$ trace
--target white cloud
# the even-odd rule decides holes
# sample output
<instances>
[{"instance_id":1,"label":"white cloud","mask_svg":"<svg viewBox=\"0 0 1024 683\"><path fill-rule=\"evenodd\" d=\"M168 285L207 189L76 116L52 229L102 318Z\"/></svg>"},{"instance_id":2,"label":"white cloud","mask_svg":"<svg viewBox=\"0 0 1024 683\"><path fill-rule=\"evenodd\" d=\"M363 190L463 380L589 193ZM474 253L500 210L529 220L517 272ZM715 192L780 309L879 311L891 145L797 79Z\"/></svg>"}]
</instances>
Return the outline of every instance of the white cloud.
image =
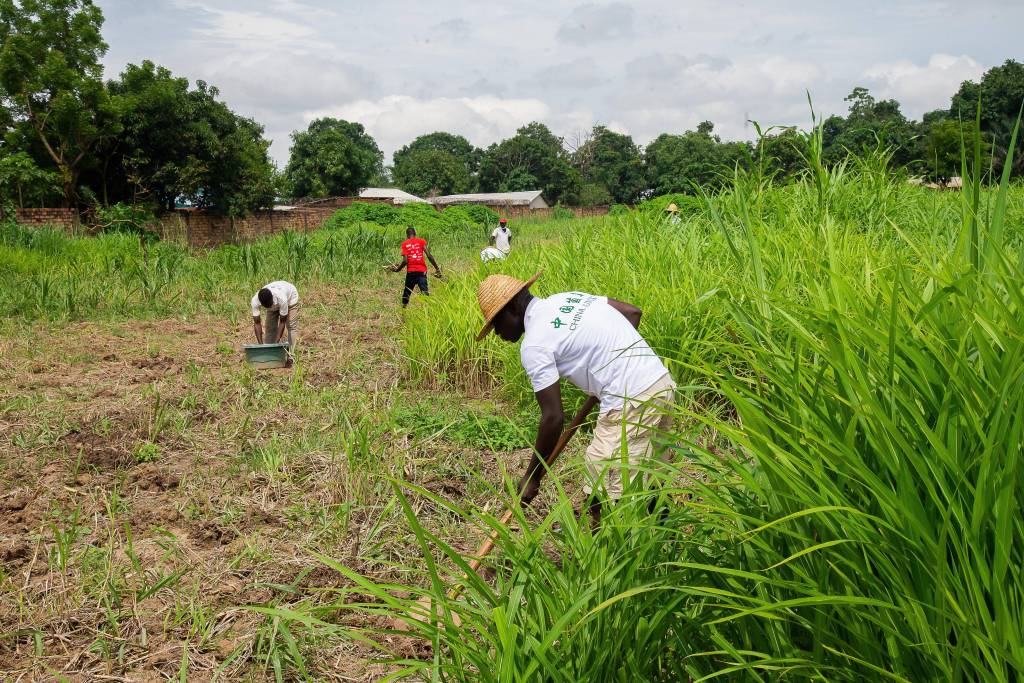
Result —
<instances>
[{"instance_id":1,"label":"white cloud","mask_svg":"<svg viewBox=\"0 0 1024 683\"><path fill-rule=\"evenodd\" d=\"M608 81L608 73L601 69L593 58L585 57L547 67L536 73L531 82L534 86L544 88L588 88Z\"/></svg>"},{"instance_id":2,"label":"white cloud","mask_svg":"<svg viewBox=\"0 0 1024 683\"><path fill-rule=\"evenodd\" d=\"M615 2L605 5L585 4L575 8L557 30L557 38L573 44L587 45L624 38L632 35L635 12L629 5L621 2Z\"/></svg>"},{"instance_id":3,"label":"white cloud","mask_svg":"<svg viewBox=\"0 0 1024 683\"><path fill-rule=\"evenodd\" d=\"M307 124L315 118L329 116L362 123L377 142L388 161L395 150L419 135L437 131L451 131L465 136L475 145L483 147L513 134L516 129L534 120L546 120L551 114L550 106L538 99L507 99L489 95L470 97L423 99L405 95L391 95L375 100L363 100L305 112L303 118Z\"/></svg>"},{"instance_id":4,"label":"white cloud","mask_svg":"<svg viewBox=\"0 0 1024 683\"><path fill-rule=\"evenodd\" d=\"M318 31L315 25L308 21L313 18L325 16L323 12L295 2L286 2L284 6L269 14L257 11L243 11L222 8L215 4L185 0L171 0L175 6L195 13L203 19L202 23L193 29L194 38L198 42L235 50L254 50L271 53L280 48L299 45L330 49L332 44L317 39ZM290 20L282 17L290 15L297 20Z\"/></svg>"},{"instance_id":5,"label":"white cloud","mask_svg":"<svg viewBox=\"0 0 1024 683\"><path fill-rule=\"evenodd\" d=\"M865 84L877 99L893 98L900 102L903 113L910 118L919 118L923 113L939 108L948 108L951 97L965 80L978 80L986 68L968 55L954 56L943 54L933 54L925 65L919 65L907 60L876 64L863 73Z\"/></svg>"}]
</instances>

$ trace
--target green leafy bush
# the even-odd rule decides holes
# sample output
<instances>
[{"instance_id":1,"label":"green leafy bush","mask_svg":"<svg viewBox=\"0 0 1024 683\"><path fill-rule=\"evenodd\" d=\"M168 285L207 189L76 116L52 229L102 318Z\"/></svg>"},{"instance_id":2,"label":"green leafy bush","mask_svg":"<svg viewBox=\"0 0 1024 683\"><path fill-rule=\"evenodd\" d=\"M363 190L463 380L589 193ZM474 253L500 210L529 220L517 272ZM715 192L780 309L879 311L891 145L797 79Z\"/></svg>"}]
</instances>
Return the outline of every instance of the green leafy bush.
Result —
<instances>
[{"instance_id":1,"label":"green leafy bush","mask_svg":"<svg viewBox=\"0 0 1024 683\"><path fill-rule=\"evenodd\" d=\"M556 205L552 211L551 218L557 220L569 220L574 218L575 214L569 209L560 205Z\"/></svg>"},{"instance_id":2,"label":"green leafy bush","mask_svg":"<svg viewBox=\"0 0 1024 683\"><path fill-rule=\"evenodd\" d=\"M325 222L324 227L331 229L338 229L365 222L375 223L379 225L391 225L399 223L399 209L389 204L365 202L354 202L354 203L337 211Z\"/></svg>"},{"instance_id":3,"label":"green leafy bush","mask_svg":"<svg viewBox=\"0 0 1024 683\"><path fill-rule=\"evenodd\" d=\"M441 215L451 224L462 224L467 225L472 224L486 226L490 226L497 223L500 217L498 213L486 206L480 205L455 205L444 210Z\"/></svg>"},{"instance_id":4,"label":"green leafy bush","mask_svg":"<svg viewBox=\"0 0 1024 683\"><path fill-rule=\"evenodd\" d=\"M149 228L156 220L150 209L139 206L120 203L108 206L97 205L94 210L93 219L95 227L104 232L123 232L144 235L151 239L155 239L159 236Z\"/></svg>"}]
</instances>

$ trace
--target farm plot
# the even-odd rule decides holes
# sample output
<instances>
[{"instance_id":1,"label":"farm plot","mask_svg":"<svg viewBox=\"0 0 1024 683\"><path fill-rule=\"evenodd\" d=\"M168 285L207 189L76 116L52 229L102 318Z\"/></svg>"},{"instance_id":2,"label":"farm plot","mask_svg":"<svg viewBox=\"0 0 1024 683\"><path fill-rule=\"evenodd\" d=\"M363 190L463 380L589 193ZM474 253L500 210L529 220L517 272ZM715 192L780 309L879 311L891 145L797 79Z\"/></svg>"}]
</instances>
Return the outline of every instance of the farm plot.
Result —
<instances>
[{"instance_id":1,"label":"farm plot","mask_svg":"<svg viewBox=\"0 0 1024 683\"><path fill-rule=\"evenodd\" d=\"M94 680L97 675L159 681L164 677L262 679L278 670L311 672L323 680L377 680L385 671L377 650L350 638L321 642L292 636L287 625L264 610L297 603L316 604L323 590L345 590L352 583L309 554L315 550L379 579L403 580L390 566L420 552L392 495L391 476L446 496L484 496L483 482L500 478L487 439L501 439L502 456L517 468L519 455L508 449L526 442L512 421L494 424L494 404L470 400L467 413L437 409L400 381L400 357L393 338L400 321L392 294L324 288L308 291L298 371L251 372L242 365L238 348L249 327L206 316L130 322L91 322L13 326L2 342L0 434L5 455L0 467L0 677ZM422 519L468 551L476 539L454 516L423 503ZM409 655L424 654L420 642L386 636L381 643ZM486 432L470 415L493 422Z\"/></svg>"}]
</instances>

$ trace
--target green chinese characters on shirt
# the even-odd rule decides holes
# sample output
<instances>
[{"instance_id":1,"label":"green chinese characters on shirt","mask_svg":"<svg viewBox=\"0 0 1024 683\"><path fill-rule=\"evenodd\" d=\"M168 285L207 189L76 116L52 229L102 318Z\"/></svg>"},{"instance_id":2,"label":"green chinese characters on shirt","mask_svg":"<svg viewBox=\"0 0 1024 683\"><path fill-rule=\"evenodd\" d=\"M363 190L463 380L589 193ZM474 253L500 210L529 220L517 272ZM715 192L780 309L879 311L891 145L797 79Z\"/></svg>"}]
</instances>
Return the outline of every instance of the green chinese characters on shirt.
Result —
<instances>
[{"instance_id":1,"label":"green chinese characters on shirt","mask_svg":"<svg viewBox=\"0 0 1024 683\"><path fill-rule=\"evenodd\" d=\"M570 331L574 331L580 323L584 314L597 299L597 297L578 292L571 292L566 294L562 305L558 309L561 314L573 316L567 320L563 320L560 315L551 321L551 325L556 329L560 329L564 327L568 327Z\"/></svg>"}]
</instances>

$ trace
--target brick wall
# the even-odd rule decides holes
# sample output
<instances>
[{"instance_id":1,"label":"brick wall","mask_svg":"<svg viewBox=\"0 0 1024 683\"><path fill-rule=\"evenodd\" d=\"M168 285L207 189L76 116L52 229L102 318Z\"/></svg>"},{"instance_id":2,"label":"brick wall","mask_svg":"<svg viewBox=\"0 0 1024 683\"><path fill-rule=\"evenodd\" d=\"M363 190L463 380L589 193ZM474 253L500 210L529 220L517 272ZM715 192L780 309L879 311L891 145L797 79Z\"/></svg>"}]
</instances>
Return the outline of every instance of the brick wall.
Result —
<instances>
[{"instance_id":1,"label":"brick wall","mask_svg":"<svg viewBox=\"0 0 1024 683\"><path fill-rule=\"evenodd\" d=\"M159 220L158 231L162 238L185 242L191 247L212 247L224 244L236 244L250 242L261 238L290 230L306 232L320 228L327 219L338 210L334 207L317 207L256 211L243 218L232 218L218 213L192 209L179 209L164 215Z\"/></svg>"},{"instance_id":2,"label":"brick wall","mask_svg":"<svg viewBox=\"0 0 1024 683\"><path fill-rule=\"evenodd\" d=\"M44 226L48 225L65 228L69 233L79 226L79 217L77 211L73 209L57 208L26 208L24 209L15 209L15 216L18 223L34 226Z\"/></svg>"},{"instance_id":3,"label":"brick wall","mask_svg":"<svg viewBox=\"0 0 1024 683\"><path fill-rule=\"evenodd\" d=\"M161 216L155 228L162 238L176 240L197 248L249 242L289 230L307 232L320 228L328 218L338 210L340 201L351 203L351 198L340 198L328 202L329 206L309 205L286 210L267 210L254 212L243 218L232 218L218 213L192 209L179 209ZM16 209L16 219L22 224L38 226L49 225L62 227L71 232L80 226L79 214L73 209L51 208ZM492 207L502 216L510 217L549 218L553 209L530 209L526 207L502 207ZM609 207L566 207L578 217L600 216L608 213Z\"/></svg>"}]
</instances>

